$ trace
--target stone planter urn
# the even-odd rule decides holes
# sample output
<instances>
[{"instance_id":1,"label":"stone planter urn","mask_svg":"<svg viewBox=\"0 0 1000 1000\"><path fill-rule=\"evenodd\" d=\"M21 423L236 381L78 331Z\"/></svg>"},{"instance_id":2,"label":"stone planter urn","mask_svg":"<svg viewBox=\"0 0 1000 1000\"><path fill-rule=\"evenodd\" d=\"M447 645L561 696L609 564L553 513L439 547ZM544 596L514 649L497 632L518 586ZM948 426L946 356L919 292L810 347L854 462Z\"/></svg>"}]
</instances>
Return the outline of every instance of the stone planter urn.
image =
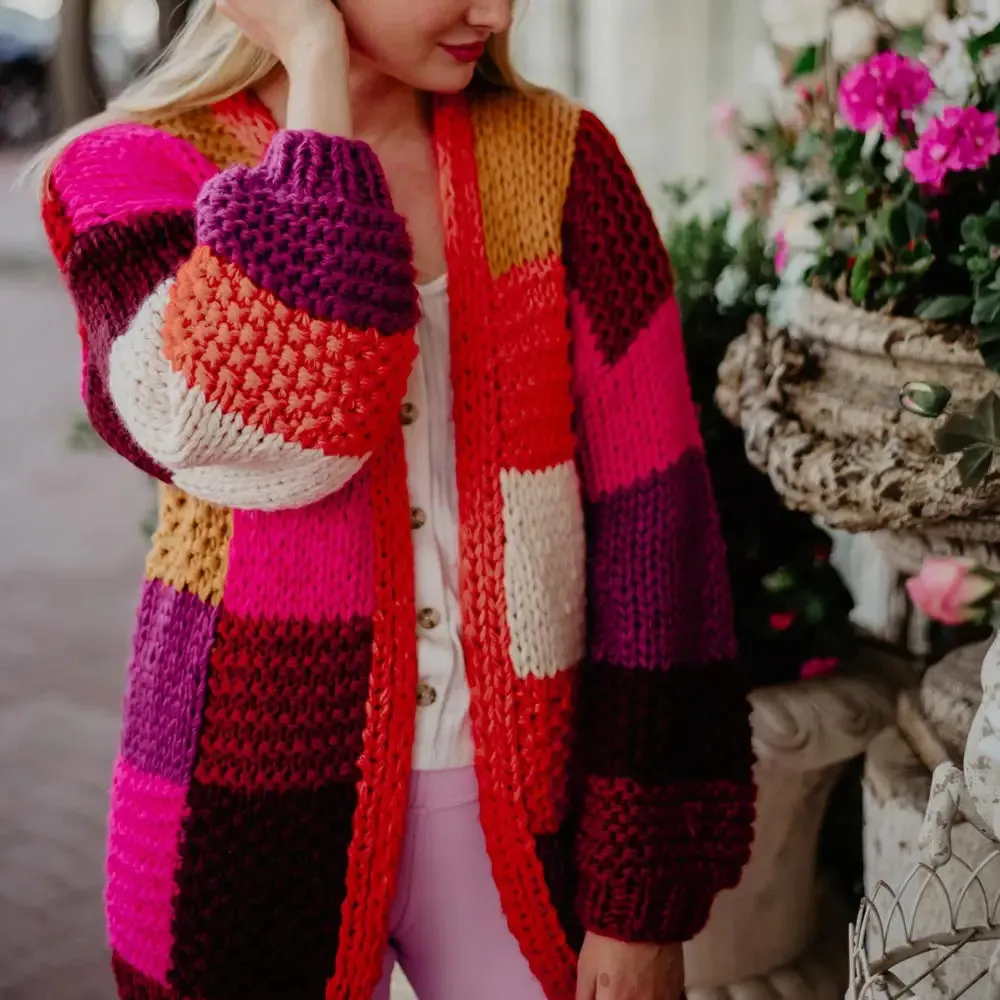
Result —
<instances>
[{"instance_id":1,"label":"stone planter urn","mask_svg":"<svg viewBox=\"0 0 1000 1000\"><path fill-rule=\"evenodd\" d=\"M976 348L974 330L870 313L814 292L804 292L798 300L787 328L778 330L759 321L731 345L721 368L716 399L723 413L743 430L749 461L767 474L788 507L814 514L830 526L852 532L888 530L905 533L935 525L937 540L987 531L980 522L1000 505L1000 473L994 471L978 489L962 491L956 471L957 457L939 455L932 438L937 423L901 410L897 393L908 380L944 382L953 392L953 408L964 409L990 390L1000 390L1000 376L986 368Z\"/></svg>"}]
</instances>

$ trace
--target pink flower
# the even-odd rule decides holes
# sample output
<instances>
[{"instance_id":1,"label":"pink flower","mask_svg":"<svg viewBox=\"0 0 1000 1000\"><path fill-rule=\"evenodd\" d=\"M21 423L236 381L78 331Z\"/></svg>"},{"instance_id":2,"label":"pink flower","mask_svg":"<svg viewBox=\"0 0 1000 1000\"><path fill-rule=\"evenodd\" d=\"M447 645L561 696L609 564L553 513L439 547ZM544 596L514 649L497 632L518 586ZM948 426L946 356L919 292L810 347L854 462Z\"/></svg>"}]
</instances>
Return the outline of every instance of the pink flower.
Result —
<instances>
[{"instance_id":1,"label":"pink flower","mask_svg":"<svg viewBox=\"0 0 1000 1000\"><path fill-rule=\"evenodd\" d=\"M983 112L971 107L949 107L931 121L919 139L917 147L906 154L904 164L917 182L938 189L950 172L977 170L987 165L991 157L1000 153L1000 137L997 114L993 112Z\"/></svg>"},{"instance_id":2,"label":"pink flower","mask_svg":"<svg viewBox=\"0 0 1000 1000\"><path fill-rule=\"evenodd\" d=\"M901 123L912 116L912 112L927 100L933 88L933 80L927 67L915 59L891 51L877 54L850 70L843 79L839 91L840 114L848 125L857 131L867 132L878 127L886 136L895 136L901 133Z\"/></svg>"},{"instance_id":3,"label":"pink flower","mask_svg":"<svg viewBox=\"0 0 1000 1000\"><path fill-rule=\"evenodd\" d=\"M949 625L954 625L978 619L982 612L976 605L995 592L996 582L985 574L973 560L954 557L933 557L925 560L918 576L907 580L906 588L911 600L928 617Z\"/></svg>"},{"instance_id":4,"label":"pink flower","mask_svg":"<svg viewBox=\"0 0 1000 1000\"><path fill-rule=\"evenodd\" d=\"M799 675L801 679L806 680L823 676L832 672L839 666L839 660L835 657L812 658L801 665Z\"/></svg>"},{"instance_id":5,"label":"pink flower","mask_svg":"<svg viewBox=\"0 0 1000 1000\"><path fill-rule=\"evenodd\" d=\"M712 121L716 134L723 138L729 138L733 136L739 122L739 112L735 104L730 101L723 100L717 103L712 110Z\"/></svg>"},{"instance_id":6,"label":"pink flower","mask_svg":"<svg viewBox=\"0 0 1000 1000\"><path fill-rule=\"evenodd\" d=\"M776 273L781 276L788 264L790 256L790 250L788 241L783 231L779 231L776 235L775 240L775 247L774 264Z\"/></svg>"},{"instance_id":7,"label":"pink flower","mask_svg":"<svg viewBox=\"0 0 1000 1000\"><path fill-rule=\"evenodd\" d=\"M734 174L738 201L744 207L755 200L761 193L769 190L775 181L770 162L765 155L758 153L740 155L735 161Z\"/></svg>"},{"instance_id":8,"label":"pink flower","mask_svg":"<svg viewBox=\"0 0 1000 1000\"><path fill-rule=\"evenodd\" d=\"M783 632L787 631L794 625L796 618L795 613L785 612L779 612L771 615L769 621L772 630L779 632Z\"/></svg>"}]
</instances>

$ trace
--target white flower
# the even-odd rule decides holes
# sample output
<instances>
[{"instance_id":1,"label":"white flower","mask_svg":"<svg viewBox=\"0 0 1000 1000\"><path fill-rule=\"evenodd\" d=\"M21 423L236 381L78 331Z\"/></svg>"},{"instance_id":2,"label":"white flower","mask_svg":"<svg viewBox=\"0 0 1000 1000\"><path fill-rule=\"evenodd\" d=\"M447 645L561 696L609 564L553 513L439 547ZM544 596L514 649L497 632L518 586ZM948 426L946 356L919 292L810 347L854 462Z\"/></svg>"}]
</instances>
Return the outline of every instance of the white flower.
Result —
<instances>
[{"instance_id":1,"label":"white flower","mask_svg":"<svg viewBox=\"0 0 1000 1000\"><path fill-rule=\"evenodd\" d=\"M1000 23L1000 0L965 0L957 5L960 11L965 17L958 19L968 23L975 35L984 34Z\"/></svg>"},{"instance_id":2,"label":"white flower","mask_svg":"<svg viewBox=\"0 0 1000 1000\"><path fill-rule=\"evenodd\" d=\"M875 51L879 35L879 28L877 20L871 11L861 6L849 6L836 11L831 20L830 30L831 40L831 53L834 61L841 65L852 65L865 59Z\"/></svg>"},{"instance_id":3,"label":"white flower","mask_svg":"<svg viewBox=\"0 0 1000 1000\"><path fill-rule=\"evenodd\" d=\"M820 43L826 37L829 16L836 0L762 0L761 9L762 17L775 43L782 48L801 49Z\"/></svg>"},{"instance_id":4,"label":"white flower","mask_svg":"<svg viewBox=\"0 0 1000 1000\"><path fill-rule=\"evenodd\" d=\"M716 282L714 291L717 302L724 309L730 308L736 304L747 289L749 279L745 269L739 265L731 264L722 270Z\"/></svg>"},{"instance_id":5,"label":"white flower","mask_svg":"<svg viewBox=\"0 0 1000 1000\"><path fill-rule=\"evenodd\" d=\"M968 99L975 81L975 69L965 43L970 36L969 23L964 19L949 20L943 16L933 17L928 26L928 36L940 49L928 54L928 62L938 93L932 95L931 102L915 116L918 129L922 128L928 115L938 112L942 103L964 104Z\"/></svg>"},{"instance_id":6,"label":"white flower","mask_svg":"<svg viewBox=\"0 0 1000 1000\"><path fill-rule=\"evenodd\" d=\"M928 21L939 9L939 0L884 0L882 11L885 19L897 29L904 30L924 26Z\"/></svg>"},{"instance_id":7,"label":"white flower","mask_svg":"<svg viewBox=\"0 0 1000 1000\"><path fill-rule=\"evenodd\" d=\"M751 95L742 106L745 120L750 124L767 124L774 121L791 128L802 128L802 111L799 98L794 89L785 84L784 72L771 45L763 43L755 49L751 67L751 81L764 97L764 106L756 100L756 95Z\"/></svg>"}]
</instances>

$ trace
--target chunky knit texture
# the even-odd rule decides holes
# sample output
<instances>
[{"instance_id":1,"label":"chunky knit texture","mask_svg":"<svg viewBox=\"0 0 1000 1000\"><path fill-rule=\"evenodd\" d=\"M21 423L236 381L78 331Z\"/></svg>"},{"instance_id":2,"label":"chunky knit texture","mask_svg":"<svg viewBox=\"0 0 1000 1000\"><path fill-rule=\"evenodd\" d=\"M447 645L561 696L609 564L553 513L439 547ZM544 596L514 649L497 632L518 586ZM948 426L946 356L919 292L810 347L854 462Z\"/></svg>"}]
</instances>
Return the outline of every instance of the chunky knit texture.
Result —
<instances>
[{"instance_id":1,"label":"chunky knit texture","mask_svg":"<svg viewBox=\"0 0 1000 1000\"><path fill-rule=\"evenodd\" d=\"M400 410L413 357L418 306L408 237L373 152L361 142L278 130L257 100L243 95L173 120L113 126L73 142L53 168L43 208L52 247L78 309L84 356L83 395L96 430L122 455L163 481L160 515L139 610L111 808L106 907L119 995L128 1000L367 1000L380 972L401 842L416 709L414 574ZM669 265L651 216L614 141L595 118L553 97L497 95L441 99L434 114L449 269L460 526L462 616L484 829L507 920L549 997L574 997L575 955L585 929L637 942L684 940L702 928L716 892L736 883L749 852L754 803L747 701L735 657L721 541L687 382Z\"/></svg>"}]
</instances>

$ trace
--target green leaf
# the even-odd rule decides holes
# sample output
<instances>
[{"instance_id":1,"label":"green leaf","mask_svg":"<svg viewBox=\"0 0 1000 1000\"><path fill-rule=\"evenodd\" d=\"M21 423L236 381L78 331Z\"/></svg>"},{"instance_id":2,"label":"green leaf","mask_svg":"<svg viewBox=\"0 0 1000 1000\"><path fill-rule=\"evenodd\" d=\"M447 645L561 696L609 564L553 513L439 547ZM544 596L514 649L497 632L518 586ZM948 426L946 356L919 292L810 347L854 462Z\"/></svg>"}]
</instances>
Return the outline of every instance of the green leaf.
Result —
<instances>
[{"instance_id":1,"label":"green leaf","mask_svg":"<svg viewBox=\"0 0 1000 1000\"><path fill-rule=\"evenodd\" d=\"M1000 292L993 292L977 298L972 314L971 321L974 325L987 324L992 324L1000 318Z\"/></svg>"},{"instance_id":2,"label":"green leaf","mask_svg":"<svg viewBox=\"0 0 1000 1000\"><path fill-rule=\"evenodd\" d=\"M986 234L986 220L984 216L970 215L963 220L961 227L961 233L964 244L968 247L985 251L989 251L989 241Z\"/></svg>"},{"instance_id":3,"label":"green leaf","mask_svg":"<svg viewBox=\"0 0 1000 1000\"><path fill-rule=\"evenodd\" d=\"M977 403L973 412L973 417L982 429L983 441L994 446L1000 446L1000 396L995 392L991 391L981 398Z\"/></svg>"},{"instance_id":4,"label":"green leaf","mask_svg":"<svg viewBox=\"0 0 1000 1000\"><path fill-rule=\"evenodd\" d=\"M924 381L912 381L903 386L899 394L899 402L903 409L918 416L933 419L939 417L945 410L952 395L951 390L942 384Z\"/></svg>"},{"instance_id":5,"label":"green leaf","mask_svg":"<svg viewBox=\"0 0 1000 1000\"><path fill-rule=\"evenodd\" d=\"M884 213L885 217L885 229L893 246L902 250L915 238L911 236L909 223L904 203L897 202L886 209Z\"/></svg>"},{"instance_id":6,"label":"green leaf","mask_svg":"<svg viewBox=\"0 0 1000 1000\"><path fill-rule=\"evenodd\" d=\"M984 443L981 428L978 421L973 417L966 414L958 413L949 417L946 422L935 434L935 442L939 451L944 454L951 454L959 452L973 445Z\"/></svg>"},{"instance_id":7,"label":"green leaf","mask_svg":"<svg viewBox=\"0 0 1000 1000\"><path fill-rule=\"evenodd\" d=\"M865 303L870 285L872 261L871 257L867 255L858 257L851 272L850 281L850 294L852 299L856 304L861 305Z\"/></svg>"},{"instance_id":8,"label":"green leaf","mask_svg":"<svg viewBox=\"0 0 1000 1000\"><path fill-rule=\"evenodd\" d=\"M984 444L976 444L965 449L959 463L958 470L963 486L970 488L977 486L984 480L992 465L995 450L992 446Z\"/></svg>"},{"instance_id":9,"label":"green leaf","mask_svg":"<svg viewBox=\"0 0 1000 1000\"><path fill-rule=\"evenodd\" d=\"M913 56L918 56L923 52L925 45L925 38L923 28L918 26L901 31L896 42L896 48L902 53Z\"/></svg>"},{"instance_id":10,"label":"green leaf","mask_svg":"<svg viewBox=\"0 0 1000 1000\"><path fill-rule=\"evenodd\" d=\"M848 178L857 169L864 145L865 134L846 128L841 128L836 131L831 141L831 164L837 176L843 179Z\"/></svg>"},{"instance_id":11,"label":"green leaf","mask_svg":"<svg viewBox=\"0 0 1000 1000\"><path fill-rule=\"evenodd\" d=\"M770 593L780 593L791 589L794 585L794 577L787 568L784 567L772 573L765 576L762 580L764 588Z\"/></svg>"},{"instance_id":12,"label":"green leaf","mask_svg":"<svg viewBox=\"0 0 1000 1000\"><path fill-rule=\"evenodd\" d=\"M972 296L964 295L948 295L926 300L920 304L916 311L917 318L929 321L941 321L955 318L966 312L975 301Z\"/></svg>"},{"instance_id":13,"label":"green leaf","mask_svg":"<svg viewBox=\"0 0 1000 1000\"><path fill-rule=\"evenodd\" d=\"M814 45L804 50L799 56L792 70L792 77L796 78L809 75L815 72L819 64L820 52L819 46Z\"/></svg>"},{"instance_id":14,"label":"green leaf","mask_svg":"<svg viewBox=\"0 0 1000 1000\"><path fill-rule=\"evenodd\" d=\"M967 43L967 50L969 55L973 61L977 61L982 54L988 49L995 45L1000 44L1000 24L999 24L983 35L969 39Z\"/></svg>"},{"instance_id":15,"label":"green leaf","mask_svg":"<svg viewBox=\"0 0 1000 1000\"><path fill-rule=\"evenodd\" d=\"M926 235L927 225L927 213L921 206L911 200L904 203L904 211L910 237L915 241L920 239Z\"/></svg>"}]
</instances>

